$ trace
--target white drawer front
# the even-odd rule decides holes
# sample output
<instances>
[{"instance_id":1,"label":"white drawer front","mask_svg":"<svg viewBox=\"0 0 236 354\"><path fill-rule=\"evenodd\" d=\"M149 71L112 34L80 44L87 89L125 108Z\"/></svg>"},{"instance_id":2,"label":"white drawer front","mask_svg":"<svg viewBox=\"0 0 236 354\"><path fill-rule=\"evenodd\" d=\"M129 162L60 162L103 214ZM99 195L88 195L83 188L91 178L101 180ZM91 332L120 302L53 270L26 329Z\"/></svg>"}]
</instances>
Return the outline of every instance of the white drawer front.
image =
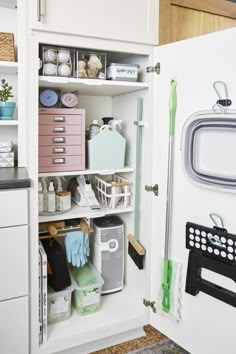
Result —
<instances>
[{"instance_id":1,"label":"white drawer front","mask_svg":"<svg viewBox=\"0 0 236 354\"><path fill-rule=\"evenodd\" d=\"M27 205L28 205L27 198L28 200L27 194L27 190L2 190L0 193L0 227L4 227L18 225L23 225L28 223L28 214Z\"/></svg>"},{"instance_id":2,"label":"white drawer front","mask_svg":"<svg viewBox=\"0 0 236 354\"><path fill-rule=\"evenodd\" d=\"M29 354L29 324L28 320L29 312L28 297L24 297L22 298L0 302L0 329L1 327L0 336L0 354Z\"/></svg>"},{"instance_id":3,"label":"white drawer front","mask_svg":"<svg viewBox=\"0 0 236 354\"><path fill-rule=\"evenodd\" d=\"M0 289L0 301L11 298L21 296L28 295L29 290L28 269L28 226L25 225L23 226L4 228L0 229L0 280L1 284Z\"/></svg>"}]
</instances>

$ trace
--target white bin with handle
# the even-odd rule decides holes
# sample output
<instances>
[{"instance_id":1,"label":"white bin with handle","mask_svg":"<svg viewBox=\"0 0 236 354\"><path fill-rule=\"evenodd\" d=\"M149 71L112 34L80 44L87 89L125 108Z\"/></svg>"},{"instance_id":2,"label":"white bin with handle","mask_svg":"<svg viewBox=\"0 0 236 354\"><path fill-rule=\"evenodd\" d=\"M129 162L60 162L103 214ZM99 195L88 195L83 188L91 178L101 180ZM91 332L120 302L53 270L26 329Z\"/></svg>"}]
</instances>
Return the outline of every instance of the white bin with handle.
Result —
<instances>
[{"instance_id":1,"label":"white bin with handle","mask_svg":"<svg viewBox=\"0 0 236 354\"><path fill-rule=\"evenodd\" d=\"M124 167L125 156L126 140L119 132L110 126L106 125L102 126L100 132L94 136L91 140L88 140L88 169L116 169Z\"/></svg>"}]
</instances>

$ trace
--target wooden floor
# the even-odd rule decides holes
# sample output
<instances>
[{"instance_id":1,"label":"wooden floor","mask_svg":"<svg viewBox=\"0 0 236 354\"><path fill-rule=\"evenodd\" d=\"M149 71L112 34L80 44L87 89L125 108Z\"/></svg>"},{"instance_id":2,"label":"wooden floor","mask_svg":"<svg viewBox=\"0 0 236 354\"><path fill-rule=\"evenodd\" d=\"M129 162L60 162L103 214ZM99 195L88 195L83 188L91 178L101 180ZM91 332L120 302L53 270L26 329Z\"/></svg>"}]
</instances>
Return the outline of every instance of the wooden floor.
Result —
<instances>
[{"instance_id":1,"label":"wooden floor","mask_svg":"<svg viewBox=\"0 0 236 354\"><path fill-rule=\"evenodd\" d=\"M146 332L146 336L133 340L114 346L101 350L91 353L89 354L126 354L130 352L159 342L167 338L161 333L155 329L150 325L146 325L145 327L144 325L144 331Z\"/></svg>"}]
</instances>

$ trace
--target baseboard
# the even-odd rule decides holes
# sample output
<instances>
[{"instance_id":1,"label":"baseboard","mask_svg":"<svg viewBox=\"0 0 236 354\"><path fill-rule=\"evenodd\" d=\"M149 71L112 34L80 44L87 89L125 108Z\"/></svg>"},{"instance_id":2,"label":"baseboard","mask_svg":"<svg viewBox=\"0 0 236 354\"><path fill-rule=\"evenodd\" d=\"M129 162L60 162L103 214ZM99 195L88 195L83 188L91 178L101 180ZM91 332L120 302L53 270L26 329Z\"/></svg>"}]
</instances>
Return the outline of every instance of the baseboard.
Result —
<instances>
[{"instance_id":1,"label":"baseboard","mask_svg":"<svg viewBox=\"0 0 236 354\"><path fill-rule=\"evenodd\" d=\"M125 342L131 340L147 335L146 334L143 328L144 327L140 327L135 329L131 330L112 336L111 336L106 339L91 342L91 343L85 345L74 347L74 348L63 351L58 352L58 354L88 354L94 351L100 350L105 348Z\"/></svg>"}]
</instances>

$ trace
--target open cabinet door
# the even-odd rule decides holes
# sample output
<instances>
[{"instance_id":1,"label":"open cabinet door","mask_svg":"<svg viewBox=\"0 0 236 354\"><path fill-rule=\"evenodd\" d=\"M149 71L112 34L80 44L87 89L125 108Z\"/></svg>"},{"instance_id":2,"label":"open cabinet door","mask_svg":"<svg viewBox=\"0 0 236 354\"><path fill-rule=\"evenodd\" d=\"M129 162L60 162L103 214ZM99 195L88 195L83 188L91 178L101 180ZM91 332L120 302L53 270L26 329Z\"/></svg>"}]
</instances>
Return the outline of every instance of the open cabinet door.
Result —
<instances>
[{"instance_id":1,"label":"open cabinet door","mask_svg":"<svg viewBox=\"0 0 236 354\"><path fill-rule=\"evenodd\" d=\"M234 45L236 38L236 28L235 28L156 48L156 62L160 62L160 75L153 77L154 82L153 161L152 185L159 184L159 197L153 195L152 206L151 290L151 301L156 301L157 312L150 311L150 323L156 328L193 354L235 354L235 327L236 307L226 302L235 303L236 293L235 282L231 279L234 275L236 222L235 212L236 198L234 183L229 186L227 181L236 179L236 167L235 163L236 143L235 113L230 111L236 108L236 51ZM175 321L162 313L160 303L162 299L158 294L158 285L162 280L161 266L163 262L165 231L167 187L169 123L169 106L170 82L173 77L177 82L177 103L174 145L172 215L170 222L170 244L169 259L182 263L182 271L180 321ZM194 296L185 291L186 279L190 249L186 249L186 222L202 225L192 231L194 253L200 255L202 272L195 273L195 279L201 278L231 290L220 293L222 289L213 285L212 294L218 293L217 297L202 291ZM189 146L181 147L182 132L187 120L192 114L196 114L194 120L211 118L209 127L201 126L193 142L189 141ZM231 235L220 243L222 250L213 242L210 248L207 228L213 228L214 224L208 214L215 213L222 217L225 227ZM218 111L212 114L212 107L219 98L213 87L214 81L223 81L227 86L229 97L233 103L223 114ZM184 172L188 147L193 160L196 176L192 177ZM210 258L211 268L216 264L214 274L205 267ZM224 97L223 84L218 87L219 94ZM213 123L221 119L221 129ZM198 174L207 175L208 179L200 178ZM190 129L184 131L189 139Z\"/></svg>"}]
</instances>

